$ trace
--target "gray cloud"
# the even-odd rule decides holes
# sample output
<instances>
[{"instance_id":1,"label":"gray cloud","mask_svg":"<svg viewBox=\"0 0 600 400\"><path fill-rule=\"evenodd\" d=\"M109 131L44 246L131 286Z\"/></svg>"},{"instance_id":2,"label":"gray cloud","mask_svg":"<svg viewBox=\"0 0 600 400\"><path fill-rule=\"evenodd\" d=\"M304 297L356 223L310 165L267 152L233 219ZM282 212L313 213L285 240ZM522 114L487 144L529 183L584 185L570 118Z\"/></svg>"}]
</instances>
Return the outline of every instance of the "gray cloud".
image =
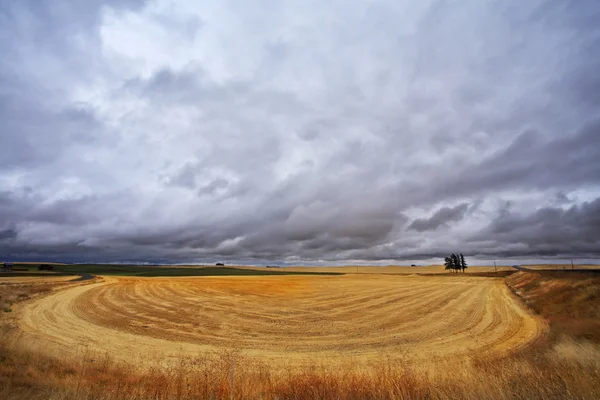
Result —
<instances>
[{"instance_id":1,"label":"gray cloud","mask_svg":"<svg viewBox=\"0 0 600 400\"><path fill-rule=\"evenodd\" d=\"M483 237L487 241L492 240L496 242L522 247L518 250L499 251L499 255L541 255L558 256L568 254L578 254L591 257L597 257L600 243L600 198L587 202L564 209L559 207L544 207L530 214L518 213L505 208L486 228L475 237L471 237L471 242L478 243Z\"/></svg>"},{"instance_id":2,"label":"gray cloud","mask_svg":"<svg viewBox=\"0 0 600 400\"><path fill-rule=\"evenodd\" d=\"M17 231L13 228L8 228L0 229L0 241L6 240L8 239L12 239L14 240L17 236Z\"/></svg>"},{"instance_id":3,"label":"gray cloud","mask_svg":"<svg viewBox=\"0 0 600 400\"><path fill-rule=\"evenodd\" d=\"M463 218L469 207L468 203L464 203L453 207L443 207L436 211L430 218L421 219L415 219L408 227L408 229L412 229L421 232L432 230L434 230L453 221L459 221Z\"/></svg>"},{"instance_id":4,"label":"gray cloud","mask_svg":"<svg viewBox=\"0 0 600 400\"><path fill-rule=\"evenodd\" d=\"M65 0L48 7L29 0L0 5L0 173L0 258L97 261L298 263L359 262L436 259L458 249L470 257L598 258L597 204L600 193L600 120L597 71L600 65L600 8L595 1L540 0L523 4L515 2L367 1L350 8L341 3L308 4L300 1L232 7L224 2L108 1L73 2Z\"/></svg>"}]
</instances>

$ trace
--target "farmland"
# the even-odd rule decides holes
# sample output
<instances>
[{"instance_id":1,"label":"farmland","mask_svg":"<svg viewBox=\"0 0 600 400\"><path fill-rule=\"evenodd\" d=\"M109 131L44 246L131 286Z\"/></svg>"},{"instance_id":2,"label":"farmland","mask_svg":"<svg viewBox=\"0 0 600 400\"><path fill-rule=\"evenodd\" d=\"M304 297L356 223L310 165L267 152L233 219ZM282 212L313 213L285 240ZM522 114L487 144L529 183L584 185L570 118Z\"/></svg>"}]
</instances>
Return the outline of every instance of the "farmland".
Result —
<instances>
[{"instance_id":1,"label":"farmland","mask_svg":"<svg viewBox=\"0 0 600 400\"><path fill-rule=\"evenodd\" d=\"M474 351L492 354L503 354L532 342L546 330L543 322L519 306L502 282L484 278L406 277L390 279L379 276L369 278L352 276L336 277L286 277L175 278L162 279L126 278L105 278L104 282L61 291L23 308L20 329L53 354L71 354L76 344L93 346L96 351L113 353L124 360L140 358L140 349L134 345L143 340L143 355L136 363L233 347L263 360L299 363L323 359L333 361L349 357L370 361L384 354L414 358L445 357L463 357ZM47 346L48 337L53 339Z\"/></svg>"},{"instance_id":2,"label":"farmland","mask_svg":"<svg viewBox=\"0 0 600 400\"><path fill-rule=\"evenodd\" d=\"M41 383L59 398L99 397L106 394L107 386L116 393L105 398L229 398L232 389L236 398L307 398L497 397L509 393L541 398L561 395L567 387L575 397L592 398L599 393L591 377L599 363L596 330L598 277L575 273L567 279L559 273L517 272L507 278L461 274L440 275L433 267L426 273L379 273L379 267L368 273L337 275L292 274L170 277L123 276L123 271L77 283L64 276L4 278L0 287L12 290L13 310L3 318L4 375L14 377L1 380L26 389ZM31 296L20 293L30 288ZM571 306L556 302L562 298Z\"/></svg>"}]
</instances>

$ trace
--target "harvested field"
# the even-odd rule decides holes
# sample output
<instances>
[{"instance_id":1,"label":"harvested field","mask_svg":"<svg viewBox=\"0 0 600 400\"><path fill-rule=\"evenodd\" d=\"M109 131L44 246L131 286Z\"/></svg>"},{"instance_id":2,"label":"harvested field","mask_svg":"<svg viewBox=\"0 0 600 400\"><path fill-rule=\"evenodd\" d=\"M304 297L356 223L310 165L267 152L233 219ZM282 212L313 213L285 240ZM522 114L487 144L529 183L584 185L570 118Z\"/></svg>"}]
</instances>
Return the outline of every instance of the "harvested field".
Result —
<instances>
[{"instance_id":1,"label":"harvested field","mask_svg":"<svg viewBox=\"0 0 600 400\"><path fill-rule=\"evenodd\" d=\"M544 322L521 305L500 279L463 276L424 276L347 275L343 276L259 276L168 278L104 278L104 282L72 287L23 304L18 311L18 325L22 334L20 343L44 354L76 359L84 351L106 353L118 360L145 365L153 362L168 363L181 357L232 349L275 366L289 367L354 361L369 362L392 356L414 360L457 360L474 354L491 357L502 356L532 343L548 329Z\"/></svg>"}]
</instances>

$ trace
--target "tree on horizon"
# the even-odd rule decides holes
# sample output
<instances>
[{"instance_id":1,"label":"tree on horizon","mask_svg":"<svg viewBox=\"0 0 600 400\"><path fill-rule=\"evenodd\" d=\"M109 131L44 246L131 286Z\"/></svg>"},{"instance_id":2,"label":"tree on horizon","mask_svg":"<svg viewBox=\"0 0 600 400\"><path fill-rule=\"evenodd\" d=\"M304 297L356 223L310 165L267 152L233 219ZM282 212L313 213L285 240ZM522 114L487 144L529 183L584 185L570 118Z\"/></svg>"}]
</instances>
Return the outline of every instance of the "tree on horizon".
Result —
<instances>
[{"instance_id":1,"label":"tree on horizon","mask_svg":"<svg viewBox=\"0 0 600 400\"><path fill-rule=\"evenodd\" d=\"M465 269L468 268L468 264L466 262L463 253L453 253L444 259L445 269L457 273L461 271L461 269L464 274Z\"/></svg>"}]
</instances>

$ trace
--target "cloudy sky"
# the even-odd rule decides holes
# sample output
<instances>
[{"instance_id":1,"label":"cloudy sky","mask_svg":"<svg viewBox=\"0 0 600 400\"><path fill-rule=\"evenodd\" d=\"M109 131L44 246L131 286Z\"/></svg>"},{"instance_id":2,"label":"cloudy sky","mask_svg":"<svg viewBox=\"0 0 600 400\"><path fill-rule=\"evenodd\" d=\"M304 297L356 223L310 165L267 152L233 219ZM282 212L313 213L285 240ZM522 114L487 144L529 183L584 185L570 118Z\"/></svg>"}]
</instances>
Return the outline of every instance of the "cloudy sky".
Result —
<instances>
[{"instance_id":1,"label":"cloudy sky","mask_svg":"<svg viewBox=\"0 0 600 400\"><path fill-rule=\"evenodd\" d=\"M473 260L526 260L593 259L600 256L600 4L596 0L466 1L438 0L320 1L76 0L0 2L0 259L85 261L299 263L375 263L436 261L450 251L461 251Z\"/></svg>"}]
</instances>

